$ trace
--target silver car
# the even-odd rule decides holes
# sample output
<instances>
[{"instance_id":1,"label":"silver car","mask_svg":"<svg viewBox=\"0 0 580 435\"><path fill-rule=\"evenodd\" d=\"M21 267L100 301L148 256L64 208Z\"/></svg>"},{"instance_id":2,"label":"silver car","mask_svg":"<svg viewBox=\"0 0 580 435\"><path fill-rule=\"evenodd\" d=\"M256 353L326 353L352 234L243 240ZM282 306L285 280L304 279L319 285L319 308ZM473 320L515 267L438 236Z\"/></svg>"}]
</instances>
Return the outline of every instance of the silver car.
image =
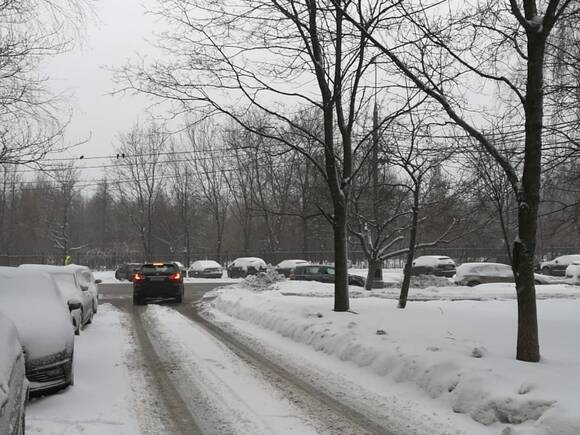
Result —
<instances>
[{"instance_id":1,"label":"silver car","mask_svg":"<svg viewBox=\"0 0 580 435\"><path fill-rule=\"evenodd\" d=\"M71 326L71 318L54 279L49 274L34 270L27 270L19 268L0 267L0 312L10 319L16 327L19 339L25 354L26 377L30 383L30 392L40 392L63 388L74 383L73 357L74 349L74 332Z\"/></svg>"},{"instance_id":2,"label":"silver car","mask_svg":"<svg viewBox=\"0 0 580 435\"><path fill-rule=\"evenodd\" d=\"M25 359L23 351L18 338L18 333L13 323L4 315L0 314L0 423L0 434L15 435L24 434L25 426L25 405L27 400L29 384L25 376Z\"/></svg>"}]
</instances>

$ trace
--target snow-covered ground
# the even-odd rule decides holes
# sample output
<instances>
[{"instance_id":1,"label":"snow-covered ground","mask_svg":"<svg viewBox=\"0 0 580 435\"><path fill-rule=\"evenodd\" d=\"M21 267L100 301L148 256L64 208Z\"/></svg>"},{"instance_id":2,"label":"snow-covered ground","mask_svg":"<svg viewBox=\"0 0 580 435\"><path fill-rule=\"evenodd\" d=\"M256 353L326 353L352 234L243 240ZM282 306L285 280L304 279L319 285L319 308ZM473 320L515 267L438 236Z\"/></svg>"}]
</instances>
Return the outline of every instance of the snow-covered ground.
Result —
<instances>
[{"instance_id":1,"label":"snow-covered ground","mask_svg":"<svg viewBox=\"0 0 580 435\"><path fill-rule=\"evenodd\" d=\"M407 422L413 430L407 433L448 433L451 426L458 433L547 434L570 435L580 433L580 347L576 345L580 322L580 287L565 285L537 286L539 297L538 308L542 362L535 364L515 361L517 314L514 285L508 284L417 289L411 289L412 296L431 300L410 303L405 310L396 309L396 290L366 291L351 287L351 292L358 297L351 301L351 313L332 312L332 286L319 283L286 281L257 289L247 285L236 285L217 290L206 296L202 305L210 318L241 334L291 364L308 367L319 374L315 381L332 390L346 384L350 386L345 394L358 396L360 402L371 408L373 403L383 403L382 411ZM335 386L340 377L349 380Z\"/></svg>"},{"instance_id":2,"label":"snow-covered ground","mask_svg":"<svg viewBox=\"0 0 580 435\"><path fill-rule=\"evenodd\" d=\"M27 433L47 435L117 435L140 434L135 409L137 397L141 400L142 392L138 383L129 381L137 376L138 368L133 367L130 374L127 364L128 356L133 347L128 331L123 324L123 314L109 304L100 306L92 324L75 339L75 385L53 395L32 399L27 407L26 414Z\"/></svg>"}]
</instances>

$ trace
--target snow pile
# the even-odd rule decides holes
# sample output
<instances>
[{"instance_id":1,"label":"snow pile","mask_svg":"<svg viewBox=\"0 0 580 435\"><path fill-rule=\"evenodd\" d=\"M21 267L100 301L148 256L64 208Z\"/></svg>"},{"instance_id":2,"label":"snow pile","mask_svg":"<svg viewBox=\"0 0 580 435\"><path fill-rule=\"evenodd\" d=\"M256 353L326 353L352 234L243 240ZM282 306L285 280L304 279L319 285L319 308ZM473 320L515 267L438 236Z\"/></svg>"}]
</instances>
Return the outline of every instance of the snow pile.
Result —
<instances>
[{"instance_id":1,"label":"snow pile","mask_svg":"<svg viewBox=\"0 0 580 435\"><path fill-rule=\"evenodd\" d=\"M539 317L543 360L540 364L519 363L514 357L517 307L515 301L437 301L416 303L404 310L397 309L395 301L373 298L352 299L352 313L338 313L331 311L332 305L328 298L285 296L284 291L294 282L278 283L278 290L257 293L240 288L235 291L218 291L218 297L203 304L209 313L218 317L226 314L232 322L244 321L241 328L248 322L329 355L334 359L354 364L372 375L388 379L398 385L412 385L423 393L424 400L434 399L450 411L467 415L483 425L508 430L510 434L580 434L580 403L577 399L580 388L580 348L571 344L577 341L576 333L580 328L580 300L547 300L539 302ZM324 284L308 283L310 287Z\"/></svg>"},{"instance_id":2,"label":"snow pile","mask_svg":"<svg viewBox=\"0 0 580 435\"><path fill-rule=\"evenodd\" d=\"M432 287L440 287L449 286L452 281L448 278L439 276L431 275L421 275L417 276L411 276L410 287L413 288L418 288L422 289Z\"/></svg>"},{"instance_id":3,"label":"snow pile","mask_svg":"<svg viewBox=\"0 0 580 435\"><path fill-rule=\"evenodd\" d=\"M96 279L100 279L102 283L108 284L115 283L121 283L115 277L115 271L110 270L112 271L94 271L93 274L95 278Z\"/></svg>"},{"instance_id":4,"label":"snow pile","mask_svg":"<svg viewBox=\"0 0 580 435\"><path fill-rule=\"evenodd\" d=\"M269 270L266 272L260 272L255 275L250 275L243 280L240 284L242 288L250 289L256 291L261 291L274 289L276 284L282 281L284 281L287 279L283 275L278 273L274 270Z\"/></svg>"}]
</instances>

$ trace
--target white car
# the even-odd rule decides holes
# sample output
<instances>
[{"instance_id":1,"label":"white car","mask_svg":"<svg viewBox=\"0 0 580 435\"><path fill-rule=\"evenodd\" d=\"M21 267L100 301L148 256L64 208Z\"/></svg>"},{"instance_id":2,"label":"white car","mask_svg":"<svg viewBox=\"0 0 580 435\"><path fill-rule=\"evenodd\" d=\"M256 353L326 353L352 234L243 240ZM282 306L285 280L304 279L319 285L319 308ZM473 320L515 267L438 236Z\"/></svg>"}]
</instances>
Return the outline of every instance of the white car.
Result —
<instances>
[{"instance_id":1,"label":"white car","mask_svg":"<svg viewBox=\"0 0 580 435\"><path fill-rule=\"evenodd\" d=\"M90 295L92 300L93 314L96 314L98 309L98 285L103 281L99 279L95 279L91 269L86 266L80 265L69 265L65 266L75 271L78 280L80 284L81 290L86 290Z\"/></svg>"},{"instance_id":2,"label":"white car","mask_svg":"<svg viewBox=\"0 0 580 435\"><path fill-rule=\"evenodd\" d=\"M74 331L71 327L70 316L54 278L50 275L37 270L7 267L0 267L0 312L10 319L16 327L19 340L25 354L26 377L30 383L30 392L51 390L72 385L74 381L73 356L74 350ZM71 308L79 308L78 303L71 303Z\"/></svg>"},{"instance_id":3,"label":"white car","mask_svg":"<svg viewBox=\"0 0 580 435\"><path fill-rule=\"evenodd\" d=\"M455 284L460 285L466 285L472 287L480 284L491 283L510 283L515 282L512 267L506 264L486 262L480 263L464 263L457 267L456 273L454 279ZM534 278L535 284L550 284L550 279L538 274L534 274Z\"/></svg>"},{"instance_id":4,"label":"white car","mask_svg":"<svg viewBox=\"0 0 580 435\"><path fill-rule=\"evenodd\" d=\"M456 264L449 256L421 256L412 261L411 275L432 275L448 277L452 277L456 271Z\"/></svg>"},{"instance_id":5,"label":"white car","mask_svg":"<svg viewBox=\"0 0 580 435\"><path fill-rule=\"evenodd\" d=\"M29 385L25 375L25 357L20 343L18 337L17 329L14 325L7 317L0 313L0 364L0 434L24 434L25 426L25 405L27 400Z\"/></svg>"},{"instance_id":6,"label":"white car","mask_svg":"<svg viewBox=\"0 0 580 435\"><path fill-rule=\"evenodd\" d=\"M81 330L87 325L91 323L94 312L93 309L93 299L88 286L81 286L79 275L81 272L68 266L60 266L36 264L23 264L18 267L27 270L34 270L43 271L51 275L55 280L64 300L68 305L80 303L80 307L71 309L72 320L74 328L75 334L79 335Z\"/></svg>"},{"instance_id":7,"label":"white car","mask_svg":"<svg viewBox=\"0 0 580 435\"><path fill-rule=\"evenodd\" d=\"M199 260L192 263L188 271L188 276L198 278L221 278L223 275L223 267L217 262L213 260Z\"/></svg>"},{"instance_id":8,"label":"white car","mask_svg":"<svg viewBox=\"0 0 580 435\"><path fill-rule=\"evenodd\" d=\"M565 274L566 281L574 285L580 285L580 261L576 261L578 262L574 262L567 267Z\"/></svg>"}]
</instances>

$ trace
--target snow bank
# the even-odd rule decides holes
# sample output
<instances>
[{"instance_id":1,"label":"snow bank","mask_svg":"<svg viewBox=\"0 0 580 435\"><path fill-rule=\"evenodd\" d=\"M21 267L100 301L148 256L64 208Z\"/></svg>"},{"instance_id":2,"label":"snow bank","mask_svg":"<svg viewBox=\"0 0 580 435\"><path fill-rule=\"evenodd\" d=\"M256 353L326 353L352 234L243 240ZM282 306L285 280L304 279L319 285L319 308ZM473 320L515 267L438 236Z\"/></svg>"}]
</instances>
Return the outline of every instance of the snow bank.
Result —
<instances>
[{"instance_id":1,"label":"snow bank","mask_svg":"<svg viewBox=\"0 0 580 435\"><path fill-rule=\"evenodd\" d=\"M410 384L422 392L425 400L434 399L455 413L465 414L483 425L509 430L511 434L580 434L580 403L577 398L580 387L580 348L575 345L580 324L580 299L552 299L539 301L539 318L543 361L538 364L517 362L514 357L517 306L514 300L466 301L437 301L414 303L405 310L398 310L394 301L372 297L354 298L350 306L355 314L331 312L332 305L327 298L303 296L327 293L329 286L318 283L275 282L273 290L256 292L245 288L218 290L215 299L206 301L204 306L211 313L224 314L275 332L293 341L307 345L336 359L354 364L362 370L398 383ZM298 283L308 288L300 297L287 295L296 292ZM488 295L501 293L506 290L489 285L487 291Z\"/></svg>"}]
</instances>

